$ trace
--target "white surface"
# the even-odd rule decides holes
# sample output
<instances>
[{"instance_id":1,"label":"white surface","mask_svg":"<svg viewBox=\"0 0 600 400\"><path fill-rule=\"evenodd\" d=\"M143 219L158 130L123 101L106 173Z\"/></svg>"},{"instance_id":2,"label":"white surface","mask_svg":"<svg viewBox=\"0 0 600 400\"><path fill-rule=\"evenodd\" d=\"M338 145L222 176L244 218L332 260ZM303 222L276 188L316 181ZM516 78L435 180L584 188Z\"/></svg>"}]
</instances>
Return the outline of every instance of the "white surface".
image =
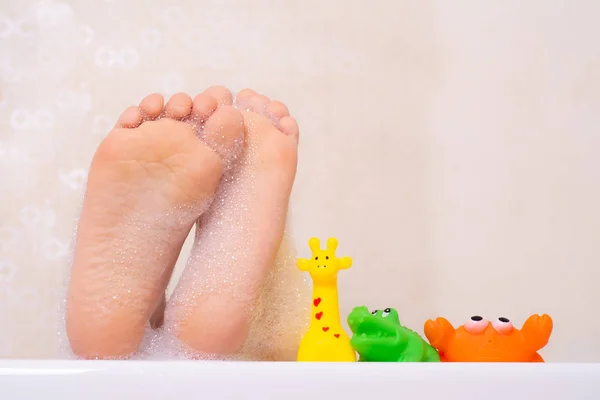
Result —
<instances>
[{"instance_id":1,"label":"white surface","mask_svg":"<svg viewBox=\"0 0 600 400\"><path fill-rule=\"evenodd\" d=\"M63 400L167 399L172 400L199 399L288 399L311 400L322 399L333 400L356 399L366 400L419 399L467 399L504 400L532 399L554 400L600 399L600 364L531 364L363 363L292 363L174 362L48 361L0 361L0 400L30 399Z\"/></svg>"}]
</instances>

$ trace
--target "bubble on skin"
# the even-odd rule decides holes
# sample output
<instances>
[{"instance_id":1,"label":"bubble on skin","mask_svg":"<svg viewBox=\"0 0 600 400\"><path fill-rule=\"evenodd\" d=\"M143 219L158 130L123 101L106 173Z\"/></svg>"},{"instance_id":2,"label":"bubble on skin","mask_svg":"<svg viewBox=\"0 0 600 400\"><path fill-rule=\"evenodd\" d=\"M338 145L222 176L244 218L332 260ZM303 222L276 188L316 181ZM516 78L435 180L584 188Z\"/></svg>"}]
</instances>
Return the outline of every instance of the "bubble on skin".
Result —
<instances>
[{"instance_id":1,"label":"bubble on skin","mask_svg":"<svg viewBox=\"0 0 600 400\"><path fill-rule=\"evenodd\" d=\"M252 320L248 339L241 351L252 358L276 360L287 360L291 361L296 359L298 345L302 336L308 327L310 316L310 303L311 295L309 282L305 274L296 268L296 254L288 237L283 242L278 254L277 261L267 277Z\"/></svg>"},{"instance_id":2,"label":"bubble on skin","mask_svg":"<svg viewBox=\"0 0 600 400\"><path fill-rule=\"evenodd\" d=\"M58 321L58 327L56 332L58 340L57 358L74 360L75 359L80 359L74 353L71 347L66 330L66 322L68 290L71 278L70 272L68 272L62 282L60 293L62 294L56 310L56 317ZM65 265L71 267L73 264L75 249L80 217L78 217L75 222L73 231L71 235L71 240L68 249ZM81 216L81 211L83 207L84 193L82 190L80 193L79 209L77 215Z\"/></svg>"},{"instance_id":3,"label":"bubble on skin","mask_svg":"<svg viewBox=\"0 0 600 400\"><path fill-rule=\"evenodd\" d=\"M114 314L114 310L125 307L138 310L140 318L146 319L146 305L145 301L153 290L152 285L140 287L130 283L143 281L158 282L160 277L169 266L157 264L165 261L163 255L168 254L178 232L177 227L189 226L189 220L193 221L196 217L189 217L193 207L179 207L168 210L165 214L148 216L141 213L130 215L122 224L122 236L117 240L106 243L112 258L108 263L111 268L103 268L96 279L106 282L106 292L97 294L99 296L88 303L91 308L95 319ZM76 358L70 349L63 316L61 336L62 340L62 354L67 355L71 358ZM144 252L139 249L141 236L145 239L144 248L154 248L154 252ZM140 203L140 209L151 209L149 204ZM160 235L152 235L148 238L147 231L164 233ZM140 266L155 265L156 268L145 269ZM66 295L63 313L66 312ZM151 198L146 201L152 202ZM98 308L99 303L102 307Z\"/></svg>"},{"instance_id":4,"label":"bubble on skin","mask_svg":"<svg viewBox=\"0 0 600 400\"><path fill-rule=\"evenodd\" d=\"M239 352L228 356L200 353L191 349L177 339L177 324L166 322L160 330L153 330L148 327L145 339L137 358L157 360L184 359L207 360L267 360L290 361L295 360L298 345L304 332L308 327L310 307L310 288L308 280L295 266L295 252L287 234L281 245L275 262L264 283L256 302L248 300L248 309L252 313L248 338ZM204 291L214 289L203 286ZM177 298L171 298L168 302L174 302ZM181 304L189 308L190 304Z\"/></svg>"},{"instance_id":5,"label":"bubble on skin","mask_svg":"<svg viewBox=\"0 0 600 400\"><path fill-rule=\"evenodd\" d=\"M223 177L221 185L209 212L200 219L201 229L196 238L196 244L180 281L186 284L177 288L170 302L173 309L177 309L179 318L184 318L192 312L196 300L204 296L227 295L239 302L247 304L251 319L249 336L241 351L232 358L268 359L295 360L297 346L308 323L310 296L306 279L296 267L291 246L282 243L277 261L265 278L257 305L253 307L256 297L248 288L240 290L240 285L248 286L248 280L260 281L253 274L261 270L253 260L260 256L260 244L253 242L254 224L248 207L254 197L254 168L244 168L242 173L235 170ZM179 321L170 321L175 330ZM289 294L296 293L297 303ZM249 148L247 152L251 154L257 149ZM242 299L241 294L249 295ZM268 312L263 312L268 306Z\"/></svg>"},{"instance_id":6,"label":"bubble on skin","mask_svg":"<svg viewBox=\"0 0 600 400\"><path fill-rule=\"evenodd\" d=\"M310 287L305 275L295 267L295 253L288 236L284 237L275 261L256 297L240 298L236 289L247 281L256 268L252 258L260 248L253 243L251 227L253 215L249 215L249 205L256 190L254 186L255 178L253 170L249 169L243 174L236 173L235 166L245 158L237 158L226 163L231 170L223 177L221 187L212 200L210 215L214 220L211 230L202 230L196 239L213 243L211 254L204 259L209 268L203 270L187 268L184 274L186 279L191 277L194 284L188 286L188 290L179 290L168 302L175 303L186 298L198 299L205 293L229 293L239 301L245 302L251 319L249 336L239 353L228 357L196 353L177 340L177 323L165 323L161 329L153 330L147 325L143 343L139 352L130 358L155 359L265 360L295 360L297 347L303 333L308 326L310 306ZM108 305L104 312L111 312L111 307L117 306L127 298L131 300L140 299L141 289L128 286L128 275L140 273L139 263L152 264L155 260L142 258L143 252L136 247L140 236L146 236L145 231L160 231L162 235L153 235L151 244L156 250L153 255L163 255L169 250L164 246L176 232L173 227L188 221L191 209L182 207L171 210L164 214L152 217L137 215L127 219L125 240L113 243L114 264L120 266L110 277L111 284L104 296ZM195 251L190 258L190 262L197 262L200 253ZM193 125L202 129L203 121L190 121ZM228 256L224 259L216 253L227 251ZM248 147L248 154L256 153L256 148ZM182 304L185 308L189 311L190 304ZM144 316L142 309L140 302L140 315ZM140 204L138 209L143 209L144 205ZM243 148L243 140L238 145Z\"/></svg>"},{"instance_id":7,"label":"bubble on skin","mask_svg":"<svg viewBox=\"0 0 600 400\"><path fill-rule=\"evenodd\" d=\"M205 296L228 294L238 302L247 303L246 309L250 314L250 329L247 339L239 353L228 357L218 357L208 354L201 354L191 351L175 339L179 320L165 321L163 340L155 339L153 350L159 353L165 337L170 344L164 358L177 357L200 359L295 360L298 344L308 325L310 308L310 284L306 277L295 265L295 253L288 236L282 241L274 266L269 270L256 299L248 289L238 290L241 284L247 285L248 279L258 280L250 275L259 269L253 261L261 244L253 243L250 227L254 226L248 206L254 197L255 190L254 186L255 178L253 168L243 168L244 173L234 170L225 175L210 210L201 218L194 248L180 282L185 283L177 288L169 302L172 309L177 309L179 318L184 318L191 312L195 302ZM253 145L246 148L247 155L254 155L257 150ZM242 299L239 293L246 293L251 296ZM241 157L240 162L243 166L247 157ZM249 125L250 130L257 128ZM228 257L221 256L228 253Z\"/></svg>"},{"instance_id":8,"label":"bubble on skin","mask_svg":"<svg viewBox=\"0 0 600 400\"><path fill-rule=\"evenodd\" d=\"M206 121L195 116L191 115L183 120L193 128L196 135L202 142L219 154L224 165L224 172L231 170L236 164L243 152L245 141L244 135L241 132L244 128L243 120L240 123L240 136L231 143L225 143L225 138L222 132L225 128L221 125L217 124L218 128L214 131L205 131L205 125ZM173 117L168 112L164 112L158 119ZM220 117L212 115L208 119Z\"/></svg>"}]
</instances>

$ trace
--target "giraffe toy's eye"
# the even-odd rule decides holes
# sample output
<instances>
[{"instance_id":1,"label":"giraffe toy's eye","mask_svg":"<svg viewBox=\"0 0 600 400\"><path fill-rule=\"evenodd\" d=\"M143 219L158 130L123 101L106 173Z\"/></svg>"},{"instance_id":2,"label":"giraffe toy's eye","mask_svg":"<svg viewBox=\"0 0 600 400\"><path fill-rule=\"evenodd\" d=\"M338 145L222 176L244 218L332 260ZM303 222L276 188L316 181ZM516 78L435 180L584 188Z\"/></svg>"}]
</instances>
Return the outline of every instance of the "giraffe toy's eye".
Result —
<instances>
[{"instance_id":1,"label":"giraffe toy's eye","mask_svg":"<svg viewBox=\"0 0 600 400\"><path fill-rule=\"evenodd\" d=\"M386 308L382 313L382 317L384 318L388 316L390 314L391 310L390 308Z\"/></svg>"},{"instance_id":2,"label":"giraffe toy's eye","mask_svg":"<svg viewBox=\"0 0 600 400\"><path fill-rule=\"evenodd\" d=\"M375 310L371 312L372 315L376 315L378 312L378 310Z\"/></svg>"},{"instance_id":3,"label":"giraffe toy's eye","mask_svg":"<svg viewBox=\"0 0 600 400\"><path fill-rule=\"evenodd\" d=\"M327 255L326 257L327 261L329 258Z\"/></svg>"},{"instance_id":4,"label":"giraffe toy's eye","mask_svg":"<svg viewBox=\"0 0 600 400\"><path fill-rule=\"evenodd\" d=\"M317 257L316 255L315 260L318 260L318 256Z\"/></svg>"}]
</instances>

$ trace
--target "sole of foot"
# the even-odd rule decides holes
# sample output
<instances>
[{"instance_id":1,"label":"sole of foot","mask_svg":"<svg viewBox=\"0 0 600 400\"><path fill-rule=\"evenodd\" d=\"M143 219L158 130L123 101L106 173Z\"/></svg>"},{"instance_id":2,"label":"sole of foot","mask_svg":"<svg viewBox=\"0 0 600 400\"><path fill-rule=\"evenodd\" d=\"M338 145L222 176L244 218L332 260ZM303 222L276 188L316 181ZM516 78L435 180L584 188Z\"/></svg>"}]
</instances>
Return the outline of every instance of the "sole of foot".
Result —
<instances>
[{"instance_id":1,"label":"sole of foot","mask_svg":"<svg viewBox=\"0 0 600 400\"><path fill-rule=\"evenodd\" d=\"M167 306L164 324L177 333L180 340L193 351L203 354L232 355L238 352L246 340L254 309L267 274L272 267L284 233L289 200L297 168L298 125L284 104L247 89L240 92L236 99L237 107L242 110L245 125L246 145L235 167L224 176L211 207L198 221L195 242L185 270Z\"/></svg>"},{"instance_id":2,"label":"sole of foot","mask_svg":"<svg viewBox=\"0 0 600 400\"><path fill-rule=\"evenodd\" d=\"M165 104L162 95L153 94L145 98L139 105L128 108L120 117L115 127L100 144L91 163L81 216L79 221L67 298L66 325L70 345L75 354L84 358L126 358L138 350L150 318L157 308L164 307L163 298L166 286L185 239L199 216L207 209L224 174L241 154L244 140L245 124L241 111L231 107L231 93L224 88L213 87L192 99L187 94L177 93Z\"/></svg>"}]
</instances>

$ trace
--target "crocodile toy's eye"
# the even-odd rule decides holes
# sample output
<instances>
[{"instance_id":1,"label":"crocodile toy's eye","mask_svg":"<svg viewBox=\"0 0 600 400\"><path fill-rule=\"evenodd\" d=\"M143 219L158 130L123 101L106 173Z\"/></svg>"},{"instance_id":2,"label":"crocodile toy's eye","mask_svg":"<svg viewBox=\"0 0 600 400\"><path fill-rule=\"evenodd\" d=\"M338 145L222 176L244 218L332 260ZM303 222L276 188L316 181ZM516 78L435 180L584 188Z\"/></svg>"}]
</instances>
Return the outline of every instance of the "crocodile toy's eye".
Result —
<instances>
[{"instance_id":1,"label":"crocodile toy's eye","mask_svg":"<svg viewBox=\"0 0 600 400\"><path fill-rule=\"evenodd\" d=\"M386 308L382 313L382 317L384 318L388 316L390 314L391 310L390 308Z\"/></svg>"},{"instance_id":2,"label":"crocodile toy's eye","mask_svg":"<svg viewBox=\"0 0 600 400\"><path fill-rule=\"evenodd\" d=\"M376 315L378 312L378 310L375 310L371 312L372 315Z\"/></svg>"},{"instance_id":3,"label":"crocodile toy's eye","mask_svg":"<svg viewBox=\"0 0 600 400\"><path fill-rule=\"evenodd\" d=\"M480 316L475 315L471 317L469 321L468 321L464 325L465 330L470 333L473 334L478 334L483 332L487 327L489 323L490 322L484 319Z\"/></svg>"},{"instance_id":4,"label":"crocodile toy's eye","mask_svg":"<svg viewBox=\"0 0 600 400\"><path fill-rule=\"evenodd\" d=\"M504 317L501 317L491 323L493 327L498 333L503 334L508 334L512 331L514 327L510 320L509 319Z\"/></svg>"}]
</instances>

